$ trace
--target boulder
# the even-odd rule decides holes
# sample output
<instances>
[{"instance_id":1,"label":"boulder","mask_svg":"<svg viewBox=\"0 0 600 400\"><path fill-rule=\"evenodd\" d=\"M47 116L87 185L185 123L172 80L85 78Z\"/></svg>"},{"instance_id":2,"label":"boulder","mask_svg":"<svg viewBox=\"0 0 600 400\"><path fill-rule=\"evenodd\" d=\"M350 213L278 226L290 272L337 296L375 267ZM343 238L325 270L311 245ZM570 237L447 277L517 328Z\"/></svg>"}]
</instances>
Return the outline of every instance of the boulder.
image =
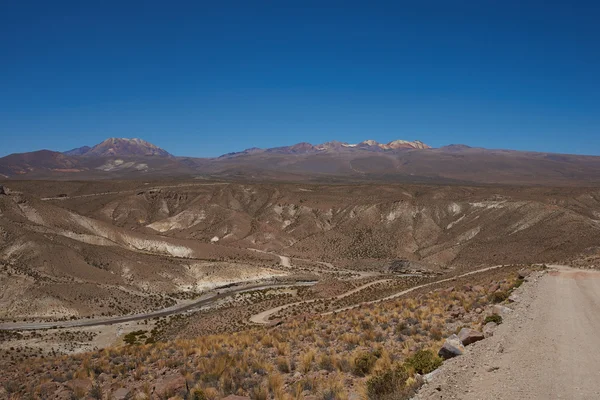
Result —
<instances>
[{"instance_id":1,"label":"boulder","mask_svg":"<svg viewBox=\"0 0 600 400\"><path fill-rule=\"evenodd\" d=\"M513 311L511 308L497 304L493 306L492 311L493 314L497 314L501 316L504 316L512 312Z\"/></svg>"},{"instance_id":2,"label":"boulder","mask_svg":"<svg viewBox=\"0 0 600 400\"><path fill-rule=\"evenodd\" d=\"M461 342L464 346L467 346L471 344L484 339L485 337L483 333L469 328L462 328L458 335L459 338Z\"/></svg>"},{"instance_id":3,"label":"boulder","mask_svg":"<svg viewBox=\"0 0 600 400\"><path fill-rule=\"evenodd\" d=\"M494 283L488 289L488 293L493 293L499 290L500 288L500 286L498 284Z\"/></svg>"},{"instance_id":4,"label":"boulder","mask_svg":"<svg viewBox=\"0 0 600 400\"><path fill-rule=\"evenodd\" d=\"M532 272L526 269L522 269L517 272L519 280L520 279L524 279L528 277L531 273Z\"/></svg>"},{"instance_id":5,"label":"boulder","mask_svg":"<svg viewBox=\"0 0 600 400\"><path fill-rule=\"evenodd\" d=\"M446 339L444 344L438 352L438 355L445 360L464 354L465 349L458 336L454 334Z\"/></svg>"},{"instance_id":6,"label":"boulder","mask_svg":"<svg viewBox=\"0 0 600 400\"><path fill-rule=\"evenodd\" d=\"M435 378L435 377L439 375L441 370L439 368L427 374L423 375L423 377L422 377L425 383L431 383Z\"/></svg>"},{"instance_id":7,"label":"boulder","mask_svg":"<svg viewBox=\"0 0 600 400\"><path fill-rule=\"evenodd\" d=\"M92 388L93 384L93 382L89 379L82 379L78 378L80 379L74 379L68 382L67 386L71 388L74 391L78 390L82 391L86 393Z\"/></svg>"},{"instance_id":8,"label":"boulder","mask_svg":"<svg viewBox=\"0 0 600 400\"><path fill-rule=\"evenodd\" d=\"M185 378L179 374L174 374L165 376L155 382L155 391L159 396L163 396L167 394L179 395L183 397L187 394L187 388Z\"/></svg>"},{"instance_id":9,"label":"boulder","mask_svg":"<svg viewBox=\"0 0 600 400\"><path fill-rule=\"evenodd\" d=\"M58 392L61 387L58 383L54 382L49 382L39 385L38 390L41 399L42 398L52 398L56 396L54 395Z\"/></svg>"},{"instance_id":10,"label":"boulder","mask_svg":"<svg viewBox=\"0 0 600 400\"><path fill-rule=\"evenodd\" d=\"M5 195L7 194L5 189L3 185L0 185L0 195Z\"/></svg>"},{"instance_id":11,"label":"boulder","mask_svg":"<svg viewBox=\"0 0 600 400\"><path fill-rule=\"evenodd\" d=\"M494 322L487 322L483 328L483 333L486 338L489 337L493 336L494 332L498 325Z\"/></svg>"},{"instance_id":12,"label":"boulder","mask_svg":"<svg viewBox=\"0 0 600 400\"><path fill-rule=\"evenodd\" d=\"M456 307L452 309L450 313L451 317L456 318L458 318L466 312L464 308L462 307Z\"/></svg>"},{"instance_id":13,"label":"boulder","mask_svg":"<svg viewBox=\"0 0 600 400\"><path fill-rule=\"evenodd\" d=\"M116 400L126 400L130 392L130 390L126 388L120 388L118 389L112 393L111 398L111 399Z\"/></svg>"}]
</instances>

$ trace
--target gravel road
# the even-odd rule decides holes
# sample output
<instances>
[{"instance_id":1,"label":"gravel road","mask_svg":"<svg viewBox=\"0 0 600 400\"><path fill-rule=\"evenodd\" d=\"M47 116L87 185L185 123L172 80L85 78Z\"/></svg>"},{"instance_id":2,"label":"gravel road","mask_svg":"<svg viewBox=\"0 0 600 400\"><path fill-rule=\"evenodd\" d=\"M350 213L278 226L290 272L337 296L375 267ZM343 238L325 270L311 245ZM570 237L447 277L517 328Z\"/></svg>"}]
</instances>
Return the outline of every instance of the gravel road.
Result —
<instances>
[{"instance_id":1,"label":"gravel road","mask_svg":"<svg viewBox=\"0 0 600 400\"><path fill-rule=\"evenodd\" d=\"M0 324L0 330L10 331L33 330L59 328L88 327L110 325L118 323L128 322L183 313L187 311L209 306L224 298L233 296L235 294L253 290L261 290L273 288L281 288L305 286L313 286L317 281L311 281L309 282L304 282L284 284L278 283L262 283L222 289L202 296L198 299L190 301L185 301L170 307L145 313L93 319L83 319L63 321L36 323L8 323Z\"/></svg>"},{"instance_id":2,"label":"gravel road","mask_svg":"<svg viewBox=\"0 0 600 400\"><path fill-rule=\"evenodd\" d=\"M600 346L600 272L576 270L560 266L553 266L554 270L540 277L533 277L518 290L519 301L509 306L515 310L505 317L505 323L499 326L493 337L468 347L465 355L448 361L441 367L437 376L420 391L418 399L600 399L600 358L597 351Z\"/></svg>"}]
</instances>

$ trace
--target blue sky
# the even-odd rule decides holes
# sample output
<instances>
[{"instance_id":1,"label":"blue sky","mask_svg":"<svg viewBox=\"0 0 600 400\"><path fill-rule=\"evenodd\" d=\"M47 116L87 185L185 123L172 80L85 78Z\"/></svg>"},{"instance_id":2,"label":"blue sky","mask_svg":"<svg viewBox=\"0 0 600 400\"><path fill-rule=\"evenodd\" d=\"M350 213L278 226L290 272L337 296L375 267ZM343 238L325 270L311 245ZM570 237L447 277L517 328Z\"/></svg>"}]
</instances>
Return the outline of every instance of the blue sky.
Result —
<instances>
[{"instance_id":1,"label":"blue sky","mask_svg":"<svg viewBox=\"0 0 600 400\"><path fill-rule=\"evenodd\" d=\"M31 1L0 1L0 156L44 148L63 150L97 143L108 137L141 137L177 155L213 156L250 147L271 147L305 141L317 143L333 140L356 142L371 138L384 143L395 139L420 140L436 147L456 142L476 146L600 155L600 7L597 2L481 1L247 1L141 2Z\"/></svg>"}]
</instances>

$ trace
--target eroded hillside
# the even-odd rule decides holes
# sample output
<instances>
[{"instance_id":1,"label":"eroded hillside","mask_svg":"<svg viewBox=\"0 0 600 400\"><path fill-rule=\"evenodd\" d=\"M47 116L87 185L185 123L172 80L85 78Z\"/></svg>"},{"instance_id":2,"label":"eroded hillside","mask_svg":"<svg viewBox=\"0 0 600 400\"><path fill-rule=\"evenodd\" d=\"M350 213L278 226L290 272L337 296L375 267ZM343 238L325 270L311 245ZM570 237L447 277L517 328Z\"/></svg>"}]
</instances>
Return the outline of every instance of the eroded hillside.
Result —
<instances>
[{"instance_id":1,"label":"eroded hillside","mask_svg":"<svg viewBox=\"0 0 600 400\"><path fill-rule=\"evenodd\" d=\"M214 286L310 273L354 270L387 273L397 260L408 260L413 267L436 272L470 269L484 265L551 262L570 262L577 265L594 266L599 260L600 192L596 189L390 185L343 185L257 184L194 182L119 182L91 184L84 182L14 182L7 195L0 196L0 248L3 318L73 318L142 312L172 305L182 296L195 296ZM291 265L285 256L294 258Z\"/></svg>"},{"instance_id":2,"label":"eroded hillside","mask_svg":"<svg viewBox=\"0 0 600 400\"><path fill-rule=\"evenodd\" d=\"M384 185L344 185L250 184L198 185L184 186L157 188L93 197L78 197L56 200L52 203L110 224L138 232L239 248L257 248L312 259L355 265L359 259L363 266L374 260L407 259L441 267L523 262L552 262L595 254L600 226L600 190L590 189Z\"/></svg>"}]
</instances>

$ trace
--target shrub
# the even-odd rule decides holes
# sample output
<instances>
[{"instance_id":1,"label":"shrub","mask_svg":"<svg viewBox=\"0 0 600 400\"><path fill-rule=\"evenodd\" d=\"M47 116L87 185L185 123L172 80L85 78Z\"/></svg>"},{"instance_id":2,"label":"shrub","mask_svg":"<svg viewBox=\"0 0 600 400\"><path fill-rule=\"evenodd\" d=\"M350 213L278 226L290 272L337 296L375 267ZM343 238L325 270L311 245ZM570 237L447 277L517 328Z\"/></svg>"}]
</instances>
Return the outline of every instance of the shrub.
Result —
<instances>
[{"instance_id":1,"label":"shrub","mask_svg":"<svg viewBox=\"0 0 600 400\"><path fill-rule=\"evenodd\" d=\"M508 292L502 291L497 291L491 294L490 294L489 298L490 302L495 303L500 303L506 300L509 296Z\"/></svg>"},{"instance_id":2,"label":"shrub","mask_svg":"<svg viewBox=\"0 0 600 400\"><path fill-rule=\"evenodd\" d=\"M93 399L98 400L102 400L103 396L103 392L101 386L98 384L94 384L90 390L89 392L89 396Z\"/></svg>"},{"instance_id":3,"label":"shrub","mask_svg":"<svg viewBox=\"0 0 600 400\"><path fill-rule=\"evenodd\" d=\"M413 369L417 373L422 374L426 374L431 372L436 369L442 365L442 359L430 350L420 350L412 356L406 359L405 365Z\"/></svg>"},{"instance_id":4,"label":"shrub","mask_svg":"<svg viewBox=\"0 0 600 400\"><path fill-rule=\"evenodd\" d=\"M519 287L524 283L524 279L517 279L513 286L513 288L517 288Z\"/></svg>"},{"instance_id":5,"label":"shrub","mask_svg":"<svg viewBox=\"0 0 600 400\"><path fill-rule=\"evenodd\" d=\"M354 362L353 373L358 376L363 376L368 375L371 371L377 359L375 355L368 353L362 353L355 358Z\"/></svg>"},{"instance_id":6,"label":"shrub","mask_svg":"<svg viewBox=\"0 0 600 400\"><path fill-rule=\"evenodd\" d=\"M330 372L334 370L335 368L334 361L331 355L327 354L324 354L320 357L319 362L319 367L321 370L325 370Z\"/></svg>"},{"instance_id":7,"label":"shrub","mask_svg":"<svg viewBox=\"0 0 600 400\"><path fill-rule=\"evenodd\" d=\"M284 357L279 357L276 362L277 367L280 372L285 373L289 373L290 371L290 366L287 359Z\"/></svg>"},{"instance_id":8,"label":"shrub","mask_svg":"<svg viewBox=\"0 0 600 400\"><path fill-rule=\"evenodd\" d=\"M484 324L486 324L489 322L493 322L499 325L500 324L502 323L502 318L500 315L496 314L492 314L492 315L487 316L484 321Z\"/></svg>"},{"instance_id":9,"label":"shrub","mask_svg":"<svg viewBox=\"0 0 600 400\"><path fill-rule=\"evenodd\" d=\"M192 395L192 400L208 400L203 390L199 389L195 389Z\"/></svg>"},{"instance_id":10,"label":"shrub","mask_svg":"<svg viewBox=\"0 0 600 400\"><path fill-rule=\"evenodd\" d=\"M390 369L382 371L370 377L366 382L366 392L368 400L397 399L401 399L405 397L406 382L409 377L409 375L405 367L401 365L397 365Z\"/></svg>"}]
</instances>

